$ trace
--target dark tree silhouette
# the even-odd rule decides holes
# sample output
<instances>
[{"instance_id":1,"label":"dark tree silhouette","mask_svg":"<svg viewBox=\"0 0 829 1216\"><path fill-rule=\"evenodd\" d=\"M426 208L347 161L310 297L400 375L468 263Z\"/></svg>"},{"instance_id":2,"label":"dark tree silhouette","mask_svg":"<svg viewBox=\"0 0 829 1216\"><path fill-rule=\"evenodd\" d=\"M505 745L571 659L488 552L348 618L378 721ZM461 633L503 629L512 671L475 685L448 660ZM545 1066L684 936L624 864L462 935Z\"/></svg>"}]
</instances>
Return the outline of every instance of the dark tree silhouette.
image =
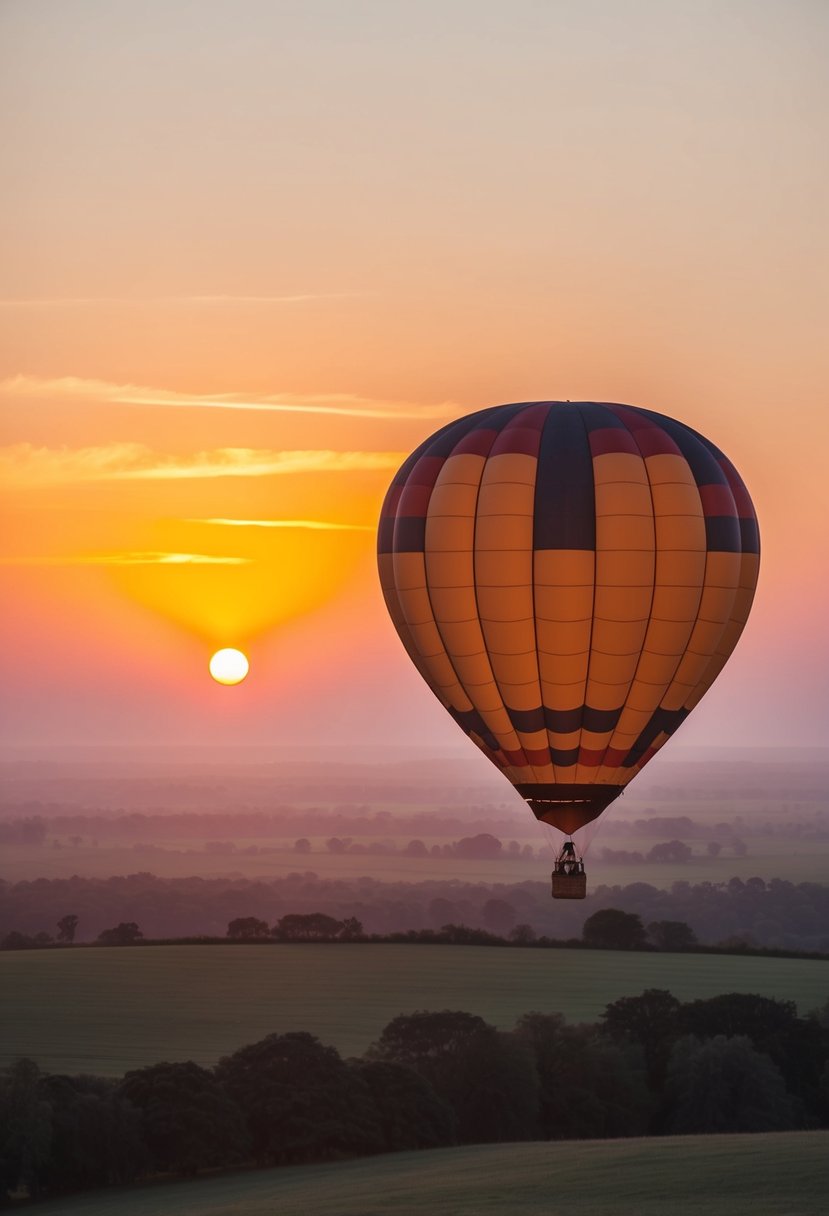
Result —
<instances>
[{"instance_id":1,"label":"dark tree silhouette","mask_svg":"<svg viewBox=\"0 0 829 1216\"><path fill-rule=\"evenodd\" d=\"M0 1174L6 1191L13 1191L23 1186L34 1199L39 1196L46 1181L52 1144L51 1110L48 1104L42 1097L39 1084L41 1076L38 1066L29 1058L18 1059L6 1072L0 1074Z\"/></svg>"},{"instance_id":2,"label":"dark tree silhouette","mask_svg":"<svg viewBox=\"0 0 829 1216\"><path fill-rule=\"evenodd\" d=\"M380 1151L383 1137L369 1091L359 1077L344 1064L335 1048L322 1045L315 1037L302 1031L283 1035L273 1034L222 1059L215 1070L219 1081L244 1112L254 1156L261 1164L325 1159L345 1154Z\"/></svg>"},{"instance_id":3,"label":"dark tree silhouette","mask_svg":"<svg viewBox=\"0 0 829 1216\"><path fill-rule=\"evenodd\" d=\"M0 949L7 950L20 950L33 948L35 944L34 938L27 936L16 930L12 930L4 937L0 943Z\"/></svg>"},{"instance_id":4,"label":"dark tree silhouette","mask_svg":"<svg viewBox=\"0 0 829 1216\"><path fill-rule=\"evenodd\" d=\"M668 990L647 989L638 997L624 997L606 1006L601 1021L603 1031L616 1043L634 1043L642 1049L652 1087L656 1089L661 1086L668 1057L673 1041L682 1033L680 1019L681 1004Z\"/></svg>"},{"instance_id":5,"label":"dark tree silhouette","mask_svg":"<svg viewBox=\"0 0 829 1216\"><path fill-rule=\"evenodd\" d=\"M99 944L110 946L122 946L134 944L144 937L136 922L121 922L116 927L105 930L99 934L97 940Z\"/></svg>"},{"instance_id":6,"label":"dark tree silhouette","mask_svg":"<svg viewBox=\"0 0 829 1216\"><path fill-rule=\"evenodd\" d=\"M272 932L274 937L284 940L306 941L337 938L342 931L344 922L322 913L313 913L309 914L286 914L274 926Z\"/></svg>"},{"instance_id":7,"label":"dark tree silhouette","mask_svg":"<svg viewBox=\"0 0 829 1216\"><path fill-rule=\"evenodd\" d=\"M491 860L499 858L502 853L502 842L490 833L480 833L474 836L461 838L453 846L452 851L456 857L478 860Z\"/></svg>"},{"instance_id":8,"label":"dark tree silhouette","mask_svg":"<svg viewBox=\"0 0 829 1216\"><path fill-rule=\"evenodd\" d=\"M509 934L509 939L515 942L526 944L535 941L537 936L534 928L530 925L526 923L519 923L512 928Z\"/></svg>"},{"instance_id":9,"label":"dark tree silhouette","mask_svg":"<svg viewBox=\"0 0 829 1216\"><path fill-rule=\"evenodd\" d=\"M666 1075L667 1130L676 1133L754 1132L784 1130L794 1127L792 1103L780 1071L766 1055L756 1051L747 1037L719 1035L703 1042L690 1035L678 1040L671 1053Z\"/></svg>"},{"instance_id":10,"label":"dark tree silhouette","mask_svg":"<svg viewBox=\"0 0 829 1216\"><path fill-rule=\"evenodd\" d=\"M453 1139L454 1117L451 1108L441 1100L424 1078L411 1068L393 1062L356 1060L349 1063L370 1093L378 1116L384 1151L397 1151L435 1147L451 1143Z\"/></svg>"},{"instance_id":11,"label":"dark tree silhouette","mask_svg":"<svg viewBox=\"0 0 829 1216\"><path fill-rule=\"evenodd\" d=\"M587 944L601 948L630 950L645 947L647 939L645 930L640 917L634 913L629 913L613 908L605 908L591 915L584 923L582 937Z\"/></svg>"},{"instance_id":12,"label":"dark tree silhouette","mask_svg":"<svg viewBox=\"0 0 829 1216\"><path fill-rule=\"evenodd\" d=\"M226 936L233 939L268 938L270 931L266 921L253 916L232 919L228 924Z\"/></svg>"},{"instance_id":13,"label":"dark tree silhouette","mask_svg":"<svg viewBox=\"0 0 829 1216\"><path fill-rule=\"evenodd\" d=\"M533 1053L540 1083L540 1119L542 1135L554 1139L631 1136L642 1134L646 1129L652 1104L646 1081L644 1062L638 1049L618 1046L599 1035L595 1027L568 1026L560 1014L529 1013L517 1022L515 1034L528 1044Z\"/></svg>"},{"instance_id":14,"label":"dark tree silhouette","mask_svg":"<svg viewBox=\"0 0 829 1216\"><path fill-rule=\"evenodd\" d=\"M340 940L357 940L361 938L364 932L362 923L356 917L347 917L341 923L338 935Z\"/></svg>"},{"instance_id":15,"label":"dark tree silhouette","mask_svg":"<svg viewBox=\"0 0 829 1216\"><path fill-rule=\"evenodd\" d=\"M142 1137L140 1115L130 1103L117 1092L116 1082L98 1077L52 1075L40 1079L39 1091L51 1110L51 1141L48 1167L44 1173L46 1186L50 1192L68 1191L131 1182L148 1167L149 1162Z\"/></svg>"},{"instance_id":16,"label":"dark tree silhouette","mask_svg":"<svg viewBox=\"0 0 829 1216\"><path fill-rule=\"evenodd\" d=\"M441 1012L421 1012L399 1016L386 1026L379 1040L369 1051L370 1058L398 1063L413 1068L424 1077L455 1114L457 1141L465 1143L531 1138L537 1128L538 1082L529 1051L512 1037L499 1032L477 1015L449 1010Z\"/></svg>"},{"instance_id":17,"label":"dark tree silhouette","mask_svg":"<svg viewBox=\"0 0 829 1216\"><path fill-rule=\"evenodd\" d=\"M143 1133L155 1170L192 1175L202 1167L228 1165L243 1161L249 1149L247 1131L242 1111L220 1085L212 1073L192 1062L182 1063L162 1063L126 1073L120 1085L120 1092L141 1114Z\"/></svg>"},{"instance_id":18,"label":"dark tree silhouette","mask_svg":"<svg viewBox=\"0 0 829 1216\"><path fill-rule=\"evenodd\" d=\"M703 1000L689 1002L682 1006L680 1024L684 1032L705 1040L720 1035L747 1038L757 1051L768 1055L781 1072L789 1090L802 1103L806 1114L817 1115L822 1106L817 1062L829 1056L829 1033L812 1018L798 1018L795 1002L777 1000L753 994L730 993Z\"/></svg>"},{"instance_id":19,"label":"dark tree silhouette","mask_svg":"<svg viewBox=\"0 0 829 1216\"><path fill-rule=\"evenodd\" d=\"M79 917L74 914L66 914L58 922L57 926L58 930L58 941L70 944L74 942L76 932L79 921Z\"/></svg>"}]
</instances>

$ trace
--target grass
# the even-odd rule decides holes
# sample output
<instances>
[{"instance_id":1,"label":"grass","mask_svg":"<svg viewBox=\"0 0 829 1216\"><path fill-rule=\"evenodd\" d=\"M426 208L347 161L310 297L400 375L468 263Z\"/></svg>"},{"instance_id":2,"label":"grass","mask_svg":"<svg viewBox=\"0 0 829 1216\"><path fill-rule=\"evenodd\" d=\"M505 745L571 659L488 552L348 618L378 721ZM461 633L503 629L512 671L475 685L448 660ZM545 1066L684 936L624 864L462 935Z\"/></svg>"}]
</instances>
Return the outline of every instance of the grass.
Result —
<instances>
[{"instance_id":1,"label":"grass","mask_svg":"<svg viewBox=\"0 0 829 1216\"><path fill-rule=\"evenodd\" d=\"M572 1021L595 1021L607 1003L650 987L667 988L683 1001L737 990L796 1001L801 1014L824 1003L829 987L829 962L812 960L560 950L383 945L294 945L241 948L237 946L175 946L0 953L0 1065L20 1055L31 1055L46 1071L89 1072L113 1076L143 1064L190 1059L206 1064L273 1031L309 1030L347 1055L361 1054L396 1014L421 1009L459 1009L477 1013L506 1030L527 1010L559 1011Z\"/></svg>"},{"instance_id":2,"label":"grass","mask_svg":"<svg viewBox=\"0 0 829 1216\"><path fill-rule=\"evenodd\" d=\"M518 1216L698 1216L815 1216L825 1212L829 1184L829 1132L735 1135L596 1142L538 1143L472 1147L393 1155L330 1165L262 1171L72 1197L37 1205L38 1216L422 1216L486 1216L497 1213Z\"/></svg>"}]
</instances>

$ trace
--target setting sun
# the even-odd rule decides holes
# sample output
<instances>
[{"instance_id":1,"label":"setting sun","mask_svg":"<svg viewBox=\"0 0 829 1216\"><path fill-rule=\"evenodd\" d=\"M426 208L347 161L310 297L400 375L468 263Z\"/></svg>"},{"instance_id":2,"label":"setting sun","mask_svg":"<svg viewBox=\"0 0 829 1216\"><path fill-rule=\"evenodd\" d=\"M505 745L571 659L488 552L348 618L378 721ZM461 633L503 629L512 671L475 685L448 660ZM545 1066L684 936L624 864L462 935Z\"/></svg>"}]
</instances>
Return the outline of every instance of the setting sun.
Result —
<instances>
[{"instance_id":1,"label":"setting sun","mask_svg":"<svg viewBox=\"0 0 829 1216\"><path fill-rule=\"evenodd\" d=\"M209 662L209 671L215 681L224 685L236 685L245 679L249 671L249 660L239 649L225 648L214 653Z\"/></svg>"}]
</instances>

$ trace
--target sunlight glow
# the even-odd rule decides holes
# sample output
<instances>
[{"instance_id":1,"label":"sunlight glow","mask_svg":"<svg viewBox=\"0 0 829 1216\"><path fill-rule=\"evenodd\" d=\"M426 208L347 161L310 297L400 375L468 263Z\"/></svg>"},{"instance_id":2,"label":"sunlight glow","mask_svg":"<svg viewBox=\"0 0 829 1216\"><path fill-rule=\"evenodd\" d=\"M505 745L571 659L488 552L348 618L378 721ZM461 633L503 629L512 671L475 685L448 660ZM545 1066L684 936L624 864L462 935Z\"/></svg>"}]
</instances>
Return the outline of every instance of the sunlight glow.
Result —
<instances>
[{"instance_id":1,"label":"sunlight glow","mask_svg":"<svg viewBox=\"0 0 829 1216\"><path fill-rule=\"evenodd\" d=\"M225 685L236 685L245 679L249 671L249 663L247 658L240 650L233 648L223 648L212 655L209 664L209 670L212 677L216 682Z\"/></svg>"}]
</instances>

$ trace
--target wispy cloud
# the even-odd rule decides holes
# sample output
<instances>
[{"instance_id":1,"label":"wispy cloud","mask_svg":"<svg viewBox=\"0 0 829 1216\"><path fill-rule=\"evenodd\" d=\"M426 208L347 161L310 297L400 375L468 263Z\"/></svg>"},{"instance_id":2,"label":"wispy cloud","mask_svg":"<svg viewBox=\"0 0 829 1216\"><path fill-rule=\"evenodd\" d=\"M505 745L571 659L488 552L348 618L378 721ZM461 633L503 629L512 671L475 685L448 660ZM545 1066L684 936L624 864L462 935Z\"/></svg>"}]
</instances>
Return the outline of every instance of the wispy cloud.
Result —
<instances>
[{"instance_id":1,"label":"wispy cloud","mask_svg":"<svg viewBox=\"0 0 829 1216\"><path fill-rule=\"evenodd\" d=\"M237 565L250 564L250 559L232 556L220 556L207 554L152 551L129 551L117 553L24 557L0 557L0 564L16 566L125 566L148 565Z\"/></svg>"},{"instance_id":2,"label":"wispy cloud","mask_svg":"<svg viewBox=\"0 0 829 1216\"><path fill-rule=\"evenodd\" d=\"M332 299L358 298L368 293L349 291L341 292L247 295L243 294L203 294L143 297L117 296L32 297L0 298L0 308L17 309L100 306L123 307L148 307L192 305L220 306L249 305L277 305L309 302Z\"/></svg>"},{"instance_id":3,"label":"wispy cloud","mask_svg":"<svg viewBox=\"0 0 829 1216\"><path fill-rule=\"evenodd\" d=\"M122 443L76 449L36 447L23 442L0 450L0 479L5 485L25 487L107 481L172 480L226 477L254 477L325 472L384 471L397 468L405 457L401 452L314 450L279 450L236 448L220 448L184 456L164 456L141 444Z\"/></svg>"},{"instance_id":4,"label":"wispy cloud","mask_svg":"<svg viewBox=\"0 0 829 1216\"><path fill-rule=\"evenodd\" d=\"M462 411L455 403L423 404L401 401L382 401L349 394L268 394L252 396L239 393L207 394L188 394L162 388L117 383L90 378L69 377L47 378L19 375L0 381L0 394L10 397L84 402L99 401L129 406L328 415L361 418L388 419L449 419Z\"/></svg>"},{"instance_id":5,"label":"wispy cloud","mask_svg":"<svg viewBox=\"0 0 829 1216\"><path fill-rule=\"evenodd\" d=\"M244 519L222 518L193 518L184 522L199 524L249 528L282 529L302 529L332 531L359 531L372 532L376 530L374 525L368 524L341 523L328 521L293 519Z\"/></svg>"}]
</instances>

